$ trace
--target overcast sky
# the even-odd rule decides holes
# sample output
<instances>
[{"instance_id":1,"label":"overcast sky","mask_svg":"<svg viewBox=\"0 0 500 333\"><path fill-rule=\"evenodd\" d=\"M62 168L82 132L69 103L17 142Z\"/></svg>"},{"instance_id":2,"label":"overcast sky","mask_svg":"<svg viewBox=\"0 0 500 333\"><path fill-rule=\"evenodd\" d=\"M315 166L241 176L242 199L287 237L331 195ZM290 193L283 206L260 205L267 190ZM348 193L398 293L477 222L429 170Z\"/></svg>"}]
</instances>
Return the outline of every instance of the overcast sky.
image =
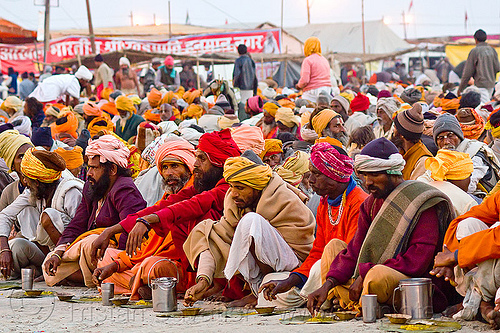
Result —
<instances>
[{"instance_id":1,"label":"overcast sky","mask_svg":"<svg viewBox=\"0 0 500 333\"><path fill-rule=\"evenodd\" d=\"M488 34L497 34L500 30L500 0L413 0L413 7L409 10L411 0L365 0L365 20L375 20L384 19L388 26L400 36L404 37L402 21L402 11L407 12L407 38L471 34L478 28L483 28ZM171 0L172 23L185 23L187 11L192 25L213 26L221 26L227 21L231 23L249 23L249 27L265 21L280 25L281 11L281 0ZM168 0L90 0L92 16L95 27L123 26L131 24L130 14L132 10L135 23L144 24L153 24L153 15L161 23L168 23ZM310 0L311 14L311 23L346 22L361 21L361 0ZM85 0L59 0L59 7L51 7L51 29L87 28ZM42 0L0 0L0 15L28 29L37 30L39 13L44 8L35 6L33 2ZM306 0L284 0L284 26L300 26L307 23ZM466 11L468 19L467 31L464 24Z\"/></svg>"}]
</instances>

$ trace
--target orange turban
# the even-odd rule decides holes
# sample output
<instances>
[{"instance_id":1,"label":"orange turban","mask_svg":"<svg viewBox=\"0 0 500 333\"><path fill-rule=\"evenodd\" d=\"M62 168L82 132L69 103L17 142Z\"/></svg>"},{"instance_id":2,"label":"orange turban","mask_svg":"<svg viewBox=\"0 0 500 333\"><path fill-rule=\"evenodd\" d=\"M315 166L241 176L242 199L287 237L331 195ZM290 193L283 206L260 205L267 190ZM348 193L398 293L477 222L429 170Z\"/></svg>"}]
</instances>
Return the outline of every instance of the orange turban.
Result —
<instances>
[{"instance_id":1,"label":"orange turban","mask_svg":"<svg viewBox=\"0 0 500 333\"><path fill-rule=\"evenodd\" d=\"M72 149L66 149L62 147L57 148L54 152L58 154L65 160L66 164L66 168L70 170L75 169L83 165L83 150L80 146L76 146Z\"/></svg>"},{"instance_id":2,"label":"orange turban","mask_svg":"<svg viewBox=\"0 0 500 333\"><path fill-rule=\"evenodd\" d=\"M114 103L112 102L107 102L101 106L101 110L106 112L111 115L119 115L118 111Z\"/></svg>"},{"instance_id":3,"label":"orange turban","mask_svg":"<svg viewBox=\"0 0 500 333\"><path fill-rule=\"evenodd\" d=\"M175 98L175 96L174 92L170 91L167 91L164 96L163 96L161 100L160 105L163 104L169 104L171 103L173 98Z\"/></svg>"},{"instance_id":4,"label":"orange turban","mask_svg":"<svg viewBox=\"0 0 500 333\"><path fill-rule=\"evenodd\" d=\"M162 98L160 91L159 91L155 88L154 88L148 93L147 98L149 103L152 108L156 108L159 104Z\"/></svg>"},{"instance_id":5,"label":"orange turban","mask_svg":"<svg viewBox=\"0 0 500 333\"><path fill-rule=\"evenodd\" d=\"M264 146L264 150L260 153L259 157L262 159L267 156L273 155L276 154L283 153L282 145L282 141L277 139L266 139L265 142Z\"/></svg>"},{"instance_id":6,"label":"orange turban","mask_svg":"<svg viewBox=\"0 0 500 333\"><path fill-rule=\"evenodd\" d=\"M102 116L102 111L98 108L96 104L92 102L86 102L83 106L82 108L85 115L90 116Z\"/></svg>"},{"instance_id":7,"label":"orange turban","mask_svg":"<svg viewBox=\"0 0 500 333\"><path fill-rule=\"evenodd\" d=\"M77 131L79 123L77 118L75 114L70 110L66 110L60 112L58 117L56 121L50 125L52 133L52 137L55 138L56 134L63 133L71 134L70 135L77 140L78 136Z\"/></svg>"},{"instance_id":8,"label":"orange turban","mask_svg":"<svg viewBox=\"0 0 500 333\"><path fill-rule=\"evenodd\" d=\"M185 103L191 104L193 103L195 99L201 96L201 92L199 90L195 90L193 89L184 93L182 98L187 102Z\"/></svg>"},{"instance_id":9,"label":"orange turban","mask_svg":"<svg viewBox=\"0 0 500 333\"><path fill-rule=\"evenodd\" d=\"M171 158L176 159L185 164L192 174L194 168L194 164L196 160L195 155L195 150L193 146L188 141L184 140L174 140L170 141L167 141L160 146L156 152L155 157L155 163L159 171L161 172L161 162L166 158Z\"/></svg>"},{"instance_id":10,"label":"orange turban","mask_svg":"<svg viewBox=\"0 0 500 333\"><path fill-rule=\"evenodd\" d=\"M191 104L183 111L182 115L182 119L192 118L199 119L203 114L204 109L199 105L195 104Z\"/></svg>"},{"instance_id":11,"label":"orange turban","mask_svg":"<svg viewBox=\"0 0 500 333\"><path fill-rule=\"evenodd\" d=\"M150 109L145 112L144 117L147 120L152 122L159 123L161 120L160 115L159 113L155 113L152 111L159 111L156 109Z\"/></svg>"},{"instance_id":12,"label":"orange turban","mask_svg":"<svg viewBox=\"0 0 500 333\"><path fill-rule=\"evenodd\" d=\"M470 108L463 108L457 111L456 118L459 120L461 128L465 138L470 139L478 139L483 132L485 127L485 123L484 119L480 116L478 114L474 109ZM463 117L468 117L475 119L469 123L463 123Z\"/></svg>"},{"instance_id":13,"label":"orange turban","mask_svg":"<svg viewBox=\"0 0 500 333\"><path fill-rule=\"evenodd\" d=\"M278 103L279 104L283 107L289 108L293 110L295 107L295 103L293 103L290 99L286 98L283 98L279 100Z\"/></svg>"},{"instance_id":14,"label":"orange turban","mask_svg":"<svg viewBox=\"0 0 500 333\"><path fill-rule=\"evenodd\" d=\"M342 143L338 140L334 138L328 137L322 137L315 140L315 144L323 142L329 143L330 145L335 146L342 148L344 148L343 147Z\"/></svg>"},{"instance_id":15,"label":"orange turban","mask_svg":"<svg viewBox=\"0 0 500 333\"><path fill-rule=\"evenodd\" d=\"M452 111L450 110L456 111L460 106L460 100L459 98L447 99L443 98L442 100L441 98L441 103L440 105L443 111Z\"/></svg>"},{"instance_id":16,"label":"orange turban","mask_svg":"<svg viewBox=\"0 0 500 333\"><path fill-rule=\"evenodd\" d=\"M473 173L473 163L469 155L470 154L443 149L439 149L435 157L429 157L425 162L425 168L431 172L431 178L437 181L454 180L462 180L467 178Z\"/></svg>"},{"instance_id":17,"label":"orange turban","mask_svg":"<svg viewBox=\"0 0 500 333\"><path fill-rule=\"evenodd\" d=\"M90 136L93 137L99 133L100 132L106 130L110 132L114 132L114 126L111 120L108 119L104 117L95 117L89 124L87 128L90 132Z\"/></svg>"}]
</instances>

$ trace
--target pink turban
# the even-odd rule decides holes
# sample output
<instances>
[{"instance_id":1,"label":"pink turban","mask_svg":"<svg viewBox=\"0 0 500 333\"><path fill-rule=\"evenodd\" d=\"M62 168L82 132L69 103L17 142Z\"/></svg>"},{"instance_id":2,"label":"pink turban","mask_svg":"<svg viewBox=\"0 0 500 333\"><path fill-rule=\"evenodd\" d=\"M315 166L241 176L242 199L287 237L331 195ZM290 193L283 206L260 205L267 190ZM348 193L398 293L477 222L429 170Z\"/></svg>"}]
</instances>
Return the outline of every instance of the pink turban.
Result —
<instances>
[{"instance_id":1,"label":"pink turban","mask_svg":"<svg viewBox=\"0 0 500 333\"><path fill-rule=\"evenodd\" d=\"M338 150L328 143L324 142L321 142L314 145L311 150L311 157L310 159L312 163L317 169L328 177L339 182L348 182L354 170L353 161L349 156L340 153Z\"/></svg>"},{"instance_id":2,"label":"pink turban","mask_svg":"<svg viewBox=\"0 0 500 333\"><path fill-rule=\"evenodd\" d=\"M112 135L105 135L95 140L89 139L89 143L86 149L86 155L90 158L99 155L100 157L100 162L104 163L108 161L114 163L123 168L127 168L128 164L127 160L130 154L129 150L120 140L116 138Z\"/></svg>"},{"instance_id":3,"label":"pink turban","mask_svg":"<svg viewBox=\"0 0 500 333\"><path fill-rule=\"evenodd\" d=\"M98 117L102 116L102 111L92 102L88 102L84 104L82 108L85 115L90 116L98 116Z\"/></svg>"},{"instance_id":4,"label":"pink turban","mask_svg":"<svg viewBox=\"0 0 500 333\"><path fill-rule=\"evenodd\" d=\"M174 158L179 160L183 162L189 169L192 173L194 168L195 158L195 151L193 146L188 141L184 140L170 140L162 144L158 149L155 155L155 163L159 171L161 172L161 162L167 157Z\"/></svg>"},{"instance_id":5,"label":"pink turban","mask_svg":"<svg viewBox=\"0 0 500 333\"><path fill-rule=\"evenodd\" d=\"M256 126L251 126L244 125L235 128L231 134L232 138L236 143L241 152L243 152L247 150L251 150L258 155L264 150L265 140L261 128Z\"/></svg>"},{"instance_id":6,"label":"pink turban","mask_svg":"<svg viewBox=\"0 0 500 333\"><path fill-rule=\"evenodd\" d=\"M263 111L263 101L261 97L257 95L252 97L247 100L248 107L255 113L262 113Z\"/></svg>"}]
</instances>

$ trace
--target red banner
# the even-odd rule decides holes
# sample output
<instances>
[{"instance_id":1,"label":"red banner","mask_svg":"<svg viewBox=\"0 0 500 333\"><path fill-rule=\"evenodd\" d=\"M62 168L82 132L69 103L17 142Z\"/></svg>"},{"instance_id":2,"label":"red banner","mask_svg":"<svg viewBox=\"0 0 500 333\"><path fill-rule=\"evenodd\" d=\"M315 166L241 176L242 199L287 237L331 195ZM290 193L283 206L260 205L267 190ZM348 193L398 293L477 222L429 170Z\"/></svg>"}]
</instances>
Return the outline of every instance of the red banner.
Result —
<instances>
[{"instance_id":1,"label":"red banner","mask_svg":"<svg viewBox=\"0 0 500 333\"><path fill-rule=\"evenodd\" d=\"M99 54L127 49L151 53L191 55L231 52L237 52L237 45L246 44L249 53L279 53L280 29L270 29L268 30L260 30L214 34L194 35L174 38L161 41L152 41L112 38L95 38L96 49ZM31 72L36 70L33 61L43 61L43 43L38 43L35 49L35 44L15 45L0 44L0 61L2 73L6 73L8 67L12 67L19 72ZM90 40L85 36L73 36L51 41L47 62L51 63L73 58L78 54L83 57L92 54Z\"/></svg>"}]
</instances>

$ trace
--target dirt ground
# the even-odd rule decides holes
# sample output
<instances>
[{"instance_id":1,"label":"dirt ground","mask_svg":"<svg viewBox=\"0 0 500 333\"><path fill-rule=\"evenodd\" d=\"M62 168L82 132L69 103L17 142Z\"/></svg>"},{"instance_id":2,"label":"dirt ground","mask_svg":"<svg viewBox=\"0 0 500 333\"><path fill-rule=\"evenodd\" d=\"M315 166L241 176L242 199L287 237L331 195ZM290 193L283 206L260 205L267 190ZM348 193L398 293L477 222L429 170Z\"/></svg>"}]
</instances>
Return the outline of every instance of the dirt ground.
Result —
<instances>
[{"instance_id":1,"label":"dirt ground","mask_svg":"<svg viewBox=\"0 0 500 333\"><path fill-rule=\"evenodd\" d=\"M354 320L329 324L317 324L285 325L281 322L296 315L306 315L306 309L300 309L287 313L268 316L263 316L252 314L253 310L241 310L229 311L230 315L217 313L209 315L183 318L179 317L159 317L151 308L139 309L120 308L113 306L103 306L100 302L78 303L61 302L53 295L47 295L37 298L14 298L20 294L19 290L5 290L0 292L0 332L145 332L179 332L187 328L191 332L276 332L298 332L302 333L331 331L356 333L383 332L378 329L382 321L372 324L366 324L359 320ZM48 287L43 283L36 283L34 288L55 292L64 292L74 294L76 298L86 296L91 297L99 295L96 290L84 288ZM479 322L461 322L463 328L459 331L465 333L490 331L488 326ZM224 305L200 302L195 305L207 310L222 309ZM179 304L179 309L184 307Z\"/></svg>"}]
</instances>

